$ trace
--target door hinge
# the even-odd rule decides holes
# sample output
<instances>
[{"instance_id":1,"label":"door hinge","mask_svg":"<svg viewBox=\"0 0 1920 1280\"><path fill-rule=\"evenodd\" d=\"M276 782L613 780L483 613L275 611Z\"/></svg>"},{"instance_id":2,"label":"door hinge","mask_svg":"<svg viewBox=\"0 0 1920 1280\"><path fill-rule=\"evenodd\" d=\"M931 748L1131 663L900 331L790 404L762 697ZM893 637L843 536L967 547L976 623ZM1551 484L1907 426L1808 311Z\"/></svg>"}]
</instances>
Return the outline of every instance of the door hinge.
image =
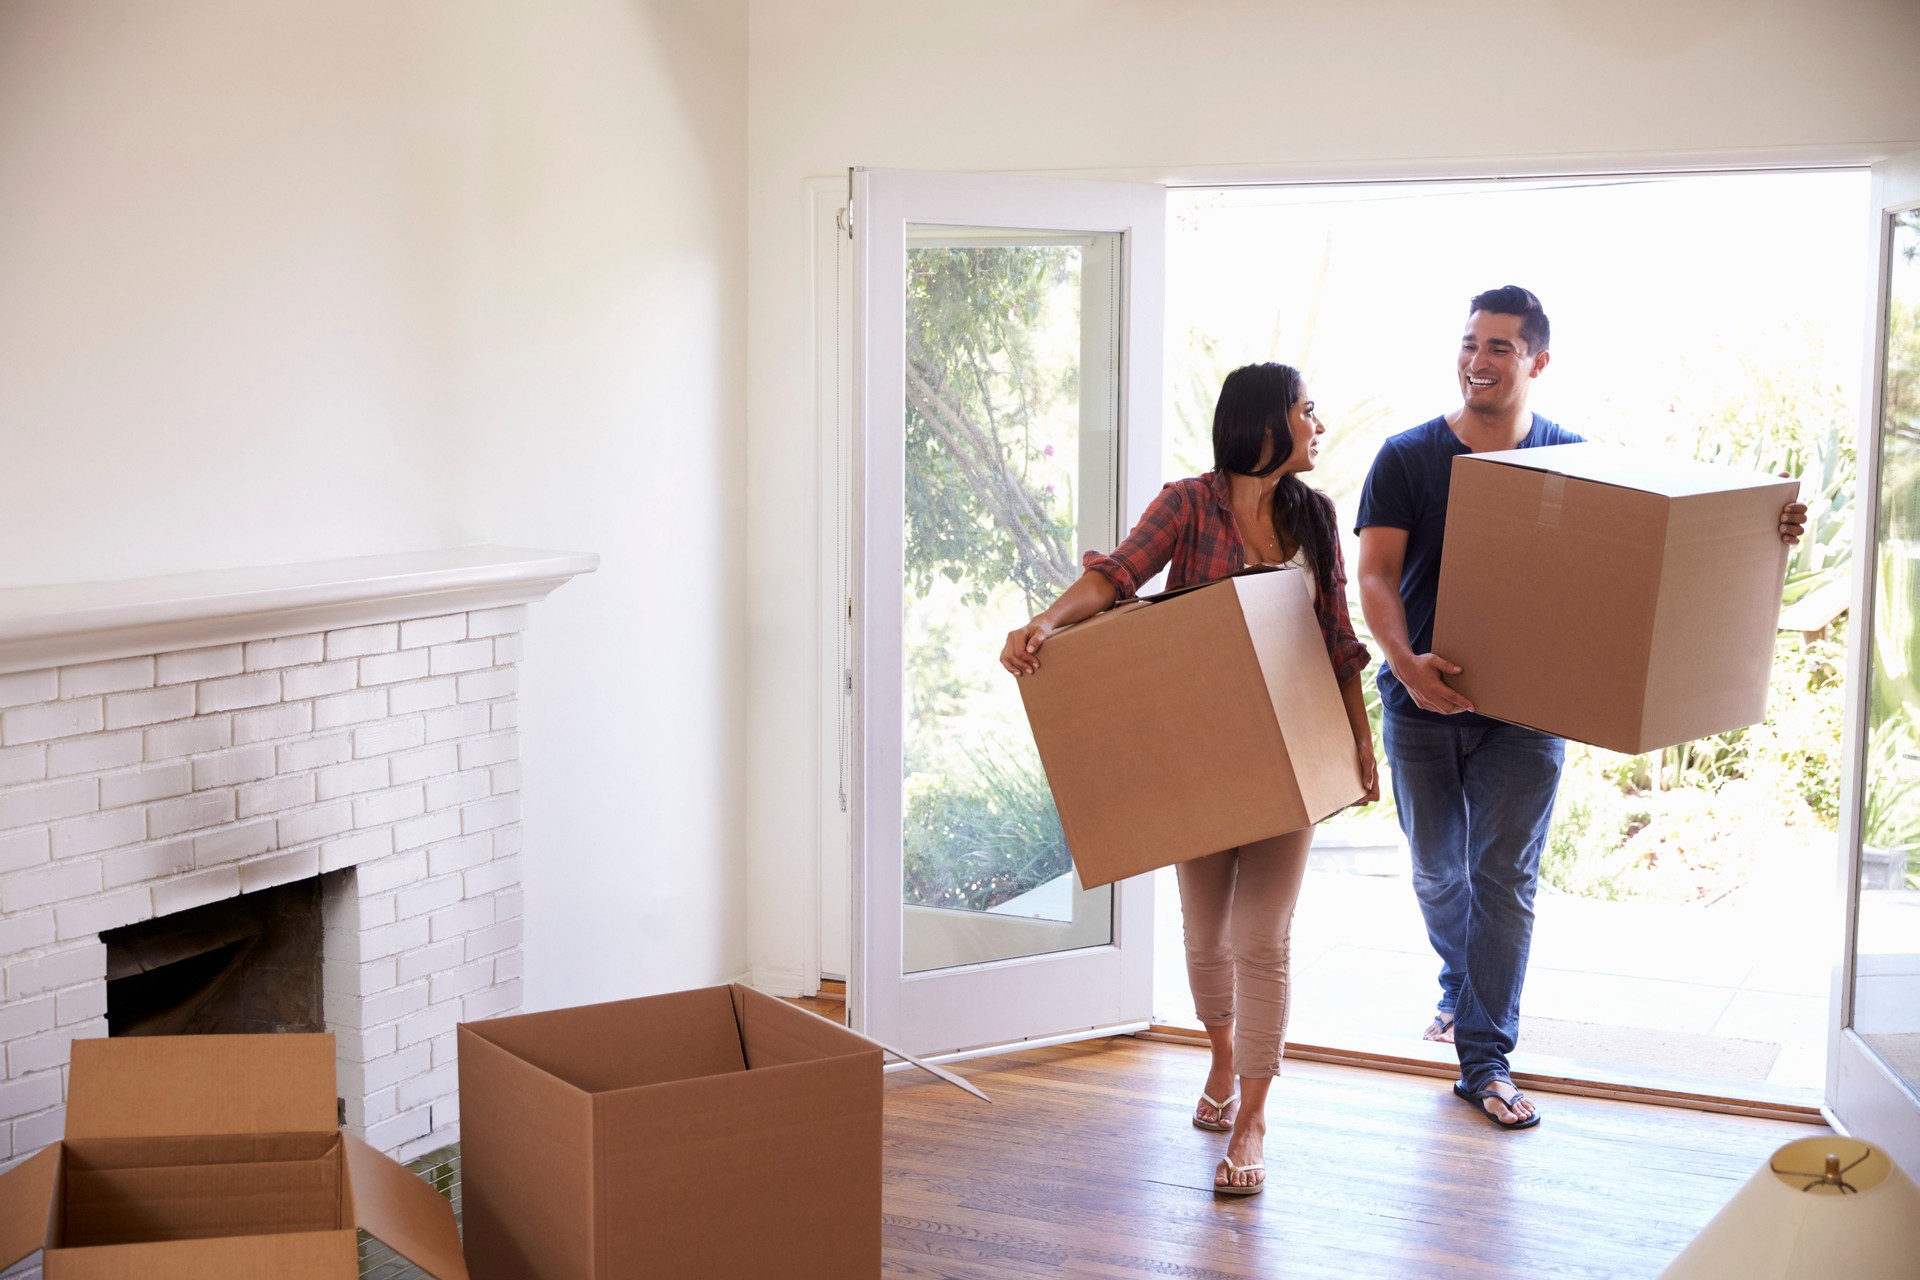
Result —
<instances>
[{"instance_id":1,"label":"door hinge","mask_svg":"<svg viewBox=\"0 0 1920 1280\"><path fill-rule=\"evenodd\" d=\"M843 669L843 691L850 695L853 691L854 686L853 679L853 671L849 668Z\"/></svg>"}]
</instances>

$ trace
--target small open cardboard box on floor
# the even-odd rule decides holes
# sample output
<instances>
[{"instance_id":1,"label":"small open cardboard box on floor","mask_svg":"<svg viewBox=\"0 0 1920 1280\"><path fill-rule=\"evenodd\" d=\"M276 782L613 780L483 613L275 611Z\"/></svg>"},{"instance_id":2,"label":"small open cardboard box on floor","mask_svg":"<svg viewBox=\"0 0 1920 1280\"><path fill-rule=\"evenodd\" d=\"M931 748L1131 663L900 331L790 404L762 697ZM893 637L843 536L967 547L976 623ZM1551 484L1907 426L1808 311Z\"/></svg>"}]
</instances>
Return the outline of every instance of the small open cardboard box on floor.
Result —
<instances>
[{"instance_id":1,"label":"small open cardboard box on floor","mask_svg":"<svg viewBox=\"0 0 1920 1280\"><path fill-rule=\"evenodd\" d=\"M1464 669L1447 680L1485 715L1626 754L1643 753L1759 722L1765 715L1788 550L1778 537L1779 513L1799 492L1796 481L1588 443L1456 456L1453 463L1432 651Z\"/></svg>"},{"instance_id":2,"label":"small open cardboard box on floor","mask_svg":"<svg viewBox=\"0 0 1920 1280\"><path fill-rule=\"evenodd\" d=\"M474 1280L729 1280L762 1276L793 1280L860 1280L880 1275L882 1045L741 984L465 1023L458 1028L462 1142L462 1205L468 1257ZM926 1068L976 1094L947 1073Z\"/></svg>"},{"instance_id":3,"label":"small open cardboard box on floor","mask_svg":"<svg viewBox=\"0 0 1920 1280\"><path fill-rule=\"evenodd\" d=\"M333 1036L284 1034L93 1039L73 1042L66 1136L0 1177L0 1265L8 1265L42 1248L47 1280L353 1280L359 1272L356 1228L365 1229L439 1280L461 1280L467 1276L450 1202L410 1171L337 1127Z\"/></svg>"},{"instance_id":4,"label":"small open cardboard box on floor","mask_svg":"<svg viewBox=\"0 0 1920 1280\"><path fill-rule=\"evenodd\" d=\"M1017 682L1072 858L1085 889L1309 826L1354 803L1363 793L1353 736L1302 570L1256 571L1124 604L1055 633L1039 651L1040 669Z\"/></svg>"}]
</instances>

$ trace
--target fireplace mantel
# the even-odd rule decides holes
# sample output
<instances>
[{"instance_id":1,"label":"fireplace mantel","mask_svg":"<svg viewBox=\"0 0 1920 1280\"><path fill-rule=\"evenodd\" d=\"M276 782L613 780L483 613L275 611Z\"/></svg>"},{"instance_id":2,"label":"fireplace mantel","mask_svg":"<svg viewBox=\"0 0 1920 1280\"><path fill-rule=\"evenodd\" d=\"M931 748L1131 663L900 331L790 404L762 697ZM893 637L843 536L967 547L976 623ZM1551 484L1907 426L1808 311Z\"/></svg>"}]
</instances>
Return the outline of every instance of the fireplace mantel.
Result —
<instances>
[{"instance_id":1,"label":"fireplace mantel","mask_svg":"<svg viewBox=\"0 0 1920 1280\"><path fill-rule=\"evenodd\" d=\"M247 567L103 582L0 589L0 675L38 669L534 602L578 574L595 571L600 559L596 554L490 546L474 546L272 566Z\"/></svg>"}]
</instances>

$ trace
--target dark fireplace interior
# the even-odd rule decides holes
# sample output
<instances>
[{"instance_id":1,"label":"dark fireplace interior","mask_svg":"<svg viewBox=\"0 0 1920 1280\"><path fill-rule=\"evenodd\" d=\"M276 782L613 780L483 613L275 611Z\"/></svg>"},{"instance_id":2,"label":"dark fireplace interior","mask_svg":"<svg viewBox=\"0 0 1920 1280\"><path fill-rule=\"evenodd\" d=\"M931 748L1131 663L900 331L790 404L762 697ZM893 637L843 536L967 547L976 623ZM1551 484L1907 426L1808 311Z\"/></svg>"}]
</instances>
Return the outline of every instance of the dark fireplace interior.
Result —
<instances>
[{"instance_id":1,"label":"dark fireplace interior","mask_svg":"<svg viewBox=\"0 0 1920 1280\"><path fill-rule=\"evenodd\" d=\"M209 904L102 934L107 953L109 1035L114 1036L172 1034L221 1034L323 1031L321 878L313 878Z\"/></svg>"}]
</instances>

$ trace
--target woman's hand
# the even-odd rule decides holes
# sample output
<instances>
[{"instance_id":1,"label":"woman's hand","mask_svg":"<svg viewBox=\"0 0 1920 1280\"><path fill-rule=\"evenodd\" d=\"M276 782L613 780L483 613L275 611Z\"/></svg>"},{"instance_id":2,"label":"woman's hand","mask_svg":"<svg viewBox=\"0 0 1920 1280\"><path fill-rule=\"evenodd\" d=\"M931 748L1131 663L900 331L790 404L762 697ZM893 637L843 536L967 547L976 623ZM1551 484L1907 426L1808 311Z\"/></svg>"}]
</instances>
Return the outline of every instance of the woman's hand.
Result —
<instances>
[{"instance_id":1,"label":"woman's hand","mask_svg":"<svg viewBox=\"0 0 1920 1280\"><path fill-rule=\"evenodd\" d=\"M1087 570L1061 596L1026 625L1009 632L1000 657L1001 666L1016 676L1031 674L1039 669L1038 650L1056 630L1093 616L1112 606L1116 602L1117 590L1112 581L1099 571Z\"/></svg>"},{"instance_id":2,"label":"woman's hand","mask_svg":"<svg viewBox=\"0 0 1920 1280\"><path fill-rule=\"evenodd\" d=\"M1370 736L1366 741L1357 743L1357 755L1361 777L1365 790L1362 798L1354 803L1354 807L1375 802L1380 799L1380 794L1377 763Z\"/></svg>"},{"instance_id":3,"label":"woman's hand","mask_svg":"<svg viewBox=\"0 0 1920 1280\"><path fill-rule=\"evenodd\" d=\"M1009 632L1000 660L1002 666L1017 677L1030 674L1039 669L1038 650L1055 629L1052 623L1041 617L1036 617L1026 625Z\"/></svg>"}]
</instances>

